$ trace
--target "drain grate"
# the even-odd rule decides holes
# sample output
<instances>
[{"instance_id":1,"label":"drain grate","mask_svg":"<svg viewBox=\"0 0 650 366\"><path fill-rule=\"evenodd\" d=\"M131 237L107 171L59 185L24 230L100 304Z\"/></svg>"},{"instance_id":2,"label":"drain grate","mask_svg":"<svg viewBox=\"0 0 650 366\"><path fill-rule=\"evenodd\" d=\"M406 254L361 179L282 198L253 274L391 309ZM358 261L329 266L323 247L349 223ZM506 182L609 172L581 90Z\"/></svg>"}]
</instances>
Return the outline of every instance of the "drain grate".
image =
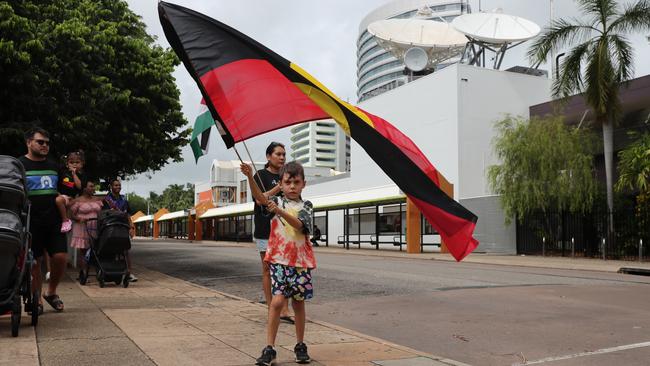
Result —
<instances>
[{"instance_id":1,"label":"drain grate","mask_svg":"<svg viewBox=\"0 0 650 366\"><path fill-rule=\"evenodd\" d=\"M618 271L618 273L628 274L635 275L650 276L650 269L641 268L621 267Z\"/></svg>"}]
</instances>

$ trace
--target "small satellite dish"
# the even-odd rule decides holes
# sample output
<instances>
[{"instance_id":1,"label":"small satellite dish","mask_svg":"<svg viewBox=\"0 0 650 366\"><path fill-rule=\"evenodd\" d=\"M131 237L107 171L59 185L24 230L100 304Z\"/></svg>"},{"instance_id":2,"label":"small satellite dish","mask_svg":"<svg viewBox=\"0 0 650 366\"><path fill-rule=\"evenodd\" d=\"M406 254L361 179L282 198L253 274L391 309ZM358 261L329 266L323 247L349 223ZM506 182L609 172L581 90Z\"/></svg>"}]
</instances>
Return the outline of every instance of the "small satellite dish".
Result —
<instances>
[{"instance_id":1,"label":"small satellite dish","mask_svg":"<svg viewBox=\"0 0 650 366\"><path fill-rule=\"evenodd\" d=\"M424 59L422 55L426 56L427 63L422 69L416 70L408 66L413 71L420 71L426 68L432 68L439 63L459 56L468 40L462 33L457 31L449 24L444 22L422 19L411 18L409 19L390 19L373 22L368 27L368 32L376 37L377 43L397 58L403 60L406 64L406 52L412 49L413 56L409 57L409 62L415 62L411 65L416 67L416 60L420 62Z\"/></svg>"},{"instance_id":2,"label":"small satellite dish","mask_svg":"<svg viewBox=\"0 0 650 366\"><path fill-rule=\"evenodd\" d=\"M429 61L426 51L421 48L417 47L411 47L405 52L404 57L404 63L409 70L416 72L424 70L427 66Z\"/></svg>"},{"instance_id":3,"label":"small satellite dish","mask_svg":"<svg viewBox=\"0 0 650 366\"><path fill-rule=\"evenodd\" d=\"M452 26L458 31L473 39L492 44L499 44L519 42L531 39L538 35L541 29L538 25L531 21L520 17L496 12L491 13L474 13L461 15L452 20Z\"/></svg>"}]
</instances>

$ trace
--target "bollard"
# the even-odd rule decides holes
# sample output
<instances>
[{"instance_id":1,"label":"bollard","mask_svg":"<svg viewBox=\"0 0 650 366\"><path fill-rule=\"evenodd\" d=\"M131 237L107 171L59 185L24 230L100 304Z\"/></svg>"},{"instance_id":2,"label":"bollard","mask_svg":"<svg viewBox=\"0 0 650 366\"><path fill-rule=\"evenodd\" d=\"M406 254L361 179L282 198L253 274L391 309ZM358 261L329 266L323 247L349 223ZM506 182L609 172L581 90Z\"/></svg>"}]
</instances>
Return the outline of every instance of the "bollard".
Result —
<instances>
[{"instance_id":1,"label":"bollard","mask_svg":"<svg viewBox=\"0 0 650 366\"><path fill-rule=\"evenodd\" d=\"M603 260L606 260L606 253L605 249L606 247L606 243L605 238L602 238L602 250L601 248Z\"/></svg>"},{"instance_id":2,"label":"bollard","mask_svg":"<svg viewBox=\"0 0 650 366\"><path fill-rule=\"evenodd\" d=\"M575 257L575 242L573 236L571 239L571 245L572 257Z\"/></svg>"},{"instance_id":3,"label":"bollard","mask_svg":"<svg viewBox=\"0 0 650 366\"><path fill-rule=\"evenodd\" d=\"M545 256L545 237L543 237L543 241L542 252L542 256Z\"/></svg>"},{"instance_id":4,"label":"bollard","mask_svg":"<svg viewBox=\"0 0 650 366\"><path fill-rule=\"evenodd\" d=\"M639 262L643 261L642 260L643 254L643 239L640 239L639 242Z\"/></svg>"}]
</instances>

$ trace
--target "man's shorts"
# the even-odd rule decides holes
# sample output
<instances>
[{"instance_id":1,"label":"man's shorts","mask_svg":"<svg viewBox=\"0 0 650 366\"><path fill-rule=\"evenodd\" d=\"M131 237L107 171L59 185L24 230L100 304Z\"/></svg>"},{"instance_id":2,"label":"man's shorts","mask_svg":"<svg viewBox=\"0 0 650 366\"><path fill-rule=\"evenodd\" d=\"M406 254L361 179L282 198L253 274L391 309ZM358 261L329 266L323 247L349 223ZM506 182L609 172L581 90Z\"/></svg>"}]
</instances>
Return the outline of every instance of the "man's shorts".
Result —
<instances>
[{"instance_id":1,"label":"man's shorts","mask_svg":"<svg viewBox=\"0 0 650 366\"><path fill-rule=\"evenodd\" d=\"M260 252L265 252L267 251L268 243L268 239L260 239L254 238L255 241L257 249Z\"/></svg>"},{"instance_id":2,"label":"man's shorts","mask_svg":"<svg viewBox=\"0 0 650 366\"><path fill-rule=\"evenodd\" d=\"M298 301L302 301L313 298L313 290L312 279L310 269L306 268L300 268L287 266L280 264L269 263L269 267L272 287L271 291L273 295L282 295L286 298L292 298Z\"/></svg>"},{"instance_id":3,"label":"man's shorts","mask_svg":"<svg viewBox=\"0 0 650 366\"><path fill-rule=\"evenodd\" d=\"M32 235L32 251L35 258L41 258L46 250L50 256L54 255L56 253L66 253L67 251L66 235L60 232L60 224L55 221L48 223L40 223L36 221L33 221L30 227L30 231Z\"/></svg>"}]
</instances>

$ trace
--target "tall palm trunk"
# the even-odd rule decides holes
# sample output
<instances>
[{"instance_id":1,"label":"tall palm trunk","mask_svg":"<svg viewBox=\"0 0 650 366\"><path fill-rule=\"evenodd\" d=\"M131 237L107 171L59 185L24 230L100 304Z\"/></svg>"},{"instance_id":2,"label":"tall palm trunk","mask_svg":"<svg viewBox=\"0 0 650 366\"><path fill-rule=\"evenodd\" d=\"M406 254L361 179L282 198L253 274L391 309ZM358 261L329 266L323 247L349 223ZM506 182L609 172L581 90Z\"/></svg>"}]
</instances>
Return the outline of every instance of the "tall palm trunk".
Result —
<instances>
[{"instance_id":1,"label":"tall palm trunk","mask_svg":"<svg viewBox=\"0 0 650 366\"><path fill-rule=\"evenodd\" d=\"M608 241L612 244L614 230L613 213L614 206L613 199L613 123L605 116L602 121L604 155L605 163L606 185L607 202L608 212Z\"/></svg>"}]
</instances>

